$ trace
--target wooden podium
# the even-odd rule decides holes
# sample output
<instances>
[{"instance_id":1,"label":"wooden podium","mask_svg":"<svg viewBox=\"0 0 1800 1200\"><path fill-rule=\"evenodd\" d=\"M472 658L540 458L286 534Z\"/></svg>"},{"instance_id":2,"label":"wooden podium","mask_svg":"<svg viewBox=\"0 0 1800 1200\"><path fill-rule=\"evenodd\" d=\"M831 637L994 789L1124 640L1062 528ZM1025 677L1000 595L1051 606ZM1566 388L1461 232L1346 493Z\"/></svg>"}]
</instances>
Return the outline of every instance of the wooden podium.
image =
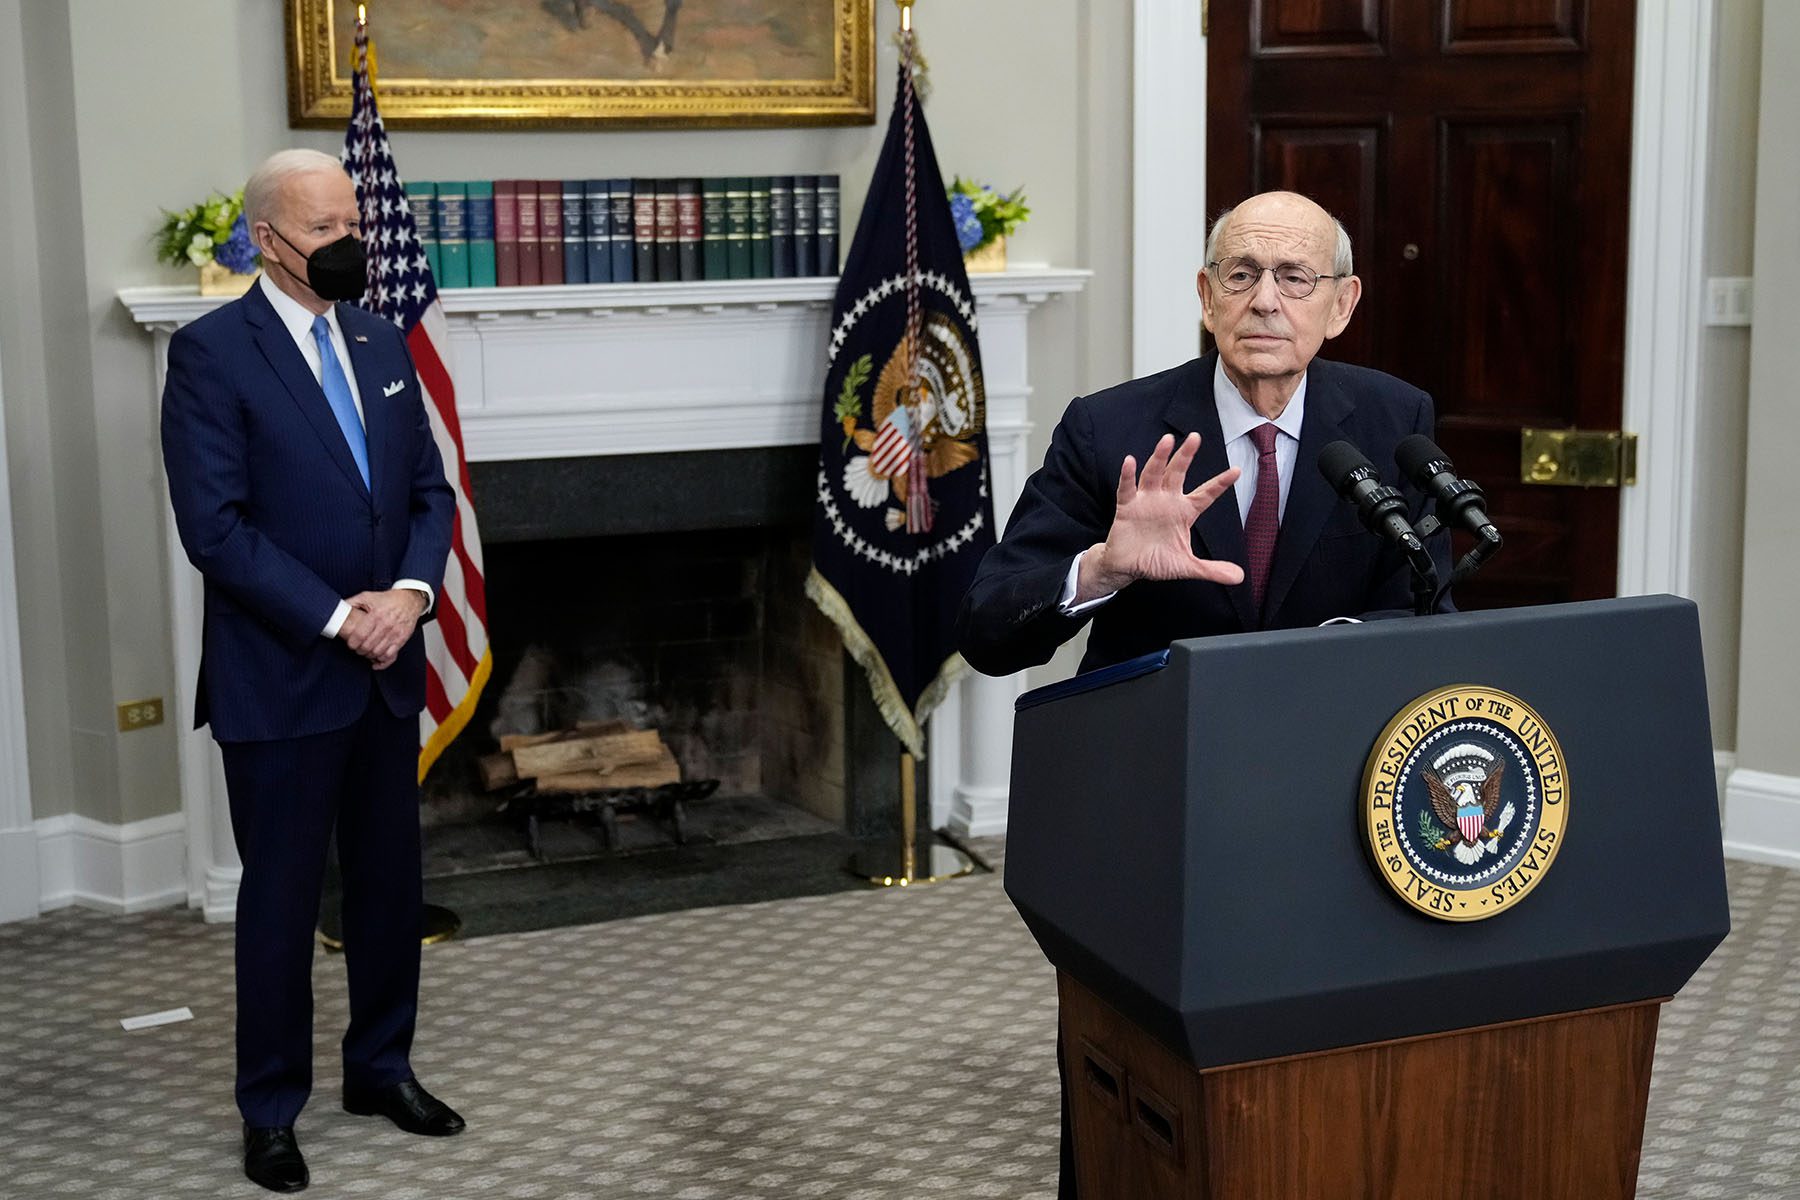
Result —
<instances>
[{"instance_id":1,"label":"wooden podium","mask_svg":"<svg viewBox=\"0 0 1800 1200\"><path fill-rule=\"evenodd\" d=\"M1081 1200L1629 1200L1634 1194L1660 1003L1676 993L1730 929L1696 619L1691 603L1662 597L1179 642L1165 655L1022 696L1016 729L1006 888L1058 972L1063 1059ZM1420 695L1456 682L1489 685L1524 698L1559 736L1571 788L1564 841L1553 866L1516 905L1485 921L1441 922L1408 908L1382 880L1366 848L1357 808L1365 763L1390 717ZM1355 681L1355 695L1334 694L1324 681Z\"/></svg>"}]
</instances>

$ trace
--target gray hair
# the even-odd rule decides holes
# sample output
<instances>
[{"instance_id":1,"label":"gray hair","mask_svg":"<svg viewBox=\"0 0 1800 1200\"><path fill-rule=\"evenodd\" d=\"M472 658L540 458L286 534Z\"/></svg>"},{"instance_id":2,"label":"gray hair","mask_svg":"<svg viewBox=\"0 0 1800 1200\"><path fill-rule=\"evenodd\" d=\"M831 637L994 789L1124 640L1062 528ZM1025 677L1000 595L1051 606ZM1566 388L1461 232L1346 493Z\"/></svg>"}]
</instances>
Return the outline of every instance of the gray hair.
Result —
<instances>
[{"instance_id":1,"label":"gray hair","mask_svg":"<svg viewBox=\"0 0 1800 1200\"><path fill-rule=\"evenodd\" d=\"M1351 239L1342 222L1332 216L1335 233L1335 244L1332 273L1340 278L1354 273ZM1218 257L1218 246L1228 222L1235 212L1235 205L1219 215L1210 228L1205 245L1205 258L1207 263L1216 262Z\"/></svg>"},{"instance_id":2,"label":"gray hair","mask_svg":"<svg viewBox=\"0 0 1800 1200\"><path fill-rule=\"evenodd\" d=\"M244 213L248 224L252 227L259 221L269 221L273 213L282 187L289 180L300 175L326 171L344 172L343 164L335 157L313 149L291 148L272 153L250 176L244 187Z\"/></svg>"}]
</instances>

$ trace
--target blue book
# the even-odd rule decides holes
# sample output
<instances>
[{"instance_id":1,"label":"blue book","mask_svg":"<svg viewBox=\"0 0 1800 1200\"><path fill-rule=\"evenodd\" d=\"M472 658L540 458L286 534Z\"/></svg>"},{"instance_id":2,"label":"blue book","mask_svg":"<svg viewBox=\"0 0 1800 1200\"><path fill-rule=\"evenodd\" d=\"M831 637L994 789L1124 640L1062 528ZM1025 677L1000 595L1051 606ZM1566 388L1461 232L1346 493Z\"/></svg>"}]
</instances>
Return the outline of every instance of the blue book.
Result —
<instances>
[{"instance_id":1,"label":"blue book","mask_svg":"<svg viewBox=\"0 0 1800 1200\"><path fill-rule=\"evenodd\" d=\"M469 285L473 287L494 287L497 283L494 200L492 181L469 181L466 186L466 204L465 213L467 228Z\"/></svg>"},{"instance_id":2,"label":"blue book","mask_svg":"<svg viewBox=\"0 0 1800 1200\"><path fill-rule=\"evenodd\" d=\"M611 251L613 282L630 282L635 280L634 259L633 193L630 179L612 179L608 181L611 216L609 239Z\"/></svg>"},{"instance_id":3,"label":"blue book","mask_svg":"<svg viewBox=\"0 0 1800 1200\"><path fill-rule=\"evenodd\" d=\"M613 282L610 234L611 226L610 183L604 180L588 180L583 184L585 220L585 252L588 283Z\"/></svg>"},{"instance_id":4,"label":"blue book","mask_svg":"<svg viewBox=\"0 0 1800 1200\"><path fill-rule=\"evenodd\" d=\"M436 209L440 270L435 280L440 288L459 288L469 286L469 261L466 218L466 182L438 182L436 190Z\"/></svg>"},{"instance_id":5,"label":"blue book","mask_svg":"<svg viewBox=\"0 0 1800 1200\"><path fill-rule=\"evenodd\" d=\"M583 284L588 282L586 247L586 210L584 184L582 180L563 180L562 185L562 220L563 284Z\"/></svg>"}]
</instances>

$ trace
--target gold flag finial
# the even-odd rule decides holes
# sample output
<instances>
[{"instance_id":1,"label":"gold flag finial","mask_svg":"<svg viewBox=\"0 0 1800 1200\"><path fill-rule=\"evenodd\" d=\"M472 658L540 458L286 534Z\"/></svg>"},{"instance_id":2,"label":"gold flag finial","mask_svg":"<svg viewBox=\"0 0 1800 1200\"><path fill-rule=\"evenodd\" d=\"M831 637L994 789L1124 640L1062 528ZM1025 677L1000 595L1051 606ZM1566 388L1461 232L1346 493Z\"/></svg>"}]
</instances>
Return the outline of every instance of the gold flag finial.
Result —
<instances>
[{"instance_id":1,"label":"gold flag finial","mask_svg":"<svg viewBox=\"0 0 1800 1200\"><path fill-rule=\"evenodd\" d=\"M915 0L895 0L901 15L901 31L905 33L911 31L912 23L912 6Z\"/></svg>"}]
</instances>

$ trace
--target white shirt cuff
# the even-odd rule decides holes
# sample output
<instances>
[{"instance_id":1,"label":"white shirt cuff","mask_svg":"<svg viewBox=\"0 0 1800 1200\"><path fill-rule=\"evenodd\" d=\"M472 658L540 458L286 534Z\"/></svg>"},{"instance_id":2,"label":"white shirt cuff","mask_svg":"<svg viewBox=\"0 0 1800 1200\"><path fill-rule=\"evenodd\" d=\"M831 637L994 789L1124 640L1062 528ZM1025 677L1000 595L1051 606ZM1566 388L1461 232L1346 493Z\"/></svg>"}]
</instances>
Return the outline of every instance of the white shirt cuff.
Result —
<instances>
[{"instance_id":1,"label":"white shirt cuff","mask_svg":"<svg viewBox=\"0 0 1800 1200\"><path fill-rule=\"evenodd\" d=\"M332 616L328 621L322 632L322 636L328 639L336 638L342 626L347 619L351 611L350 604L340 599Z\"/></svg>"},{"instance_id":2,"label":"white shirt cuff","mask_svg":"<svg viewBox=\"0 0 1800 1200\"><path fill-rule=\"evenodd\" d=\"M422 592L426 599L426 604L421 613L421 617L427 613L431 612L435 603L435 594L431 586L421 581L413 579L401 579L394 582L394 588L406 588Z\"/></svg>"},{"instance_id":3,"label":"white shirt cuff","mask_svg":"<svg viewBox=\"0 0 1800 1200\"><path fill-rule=\"evenodd\" d=\"M1074 558L1065 581L1059 600L1059 611L1065 616L1075 616L1104 604L1115 596L1117 592L1110 592L1091 600L1078 604L1073 603L1077 593L1079 570L1082 558L1087 551L1083 551Z\"/></svg>"}]
</instances>

